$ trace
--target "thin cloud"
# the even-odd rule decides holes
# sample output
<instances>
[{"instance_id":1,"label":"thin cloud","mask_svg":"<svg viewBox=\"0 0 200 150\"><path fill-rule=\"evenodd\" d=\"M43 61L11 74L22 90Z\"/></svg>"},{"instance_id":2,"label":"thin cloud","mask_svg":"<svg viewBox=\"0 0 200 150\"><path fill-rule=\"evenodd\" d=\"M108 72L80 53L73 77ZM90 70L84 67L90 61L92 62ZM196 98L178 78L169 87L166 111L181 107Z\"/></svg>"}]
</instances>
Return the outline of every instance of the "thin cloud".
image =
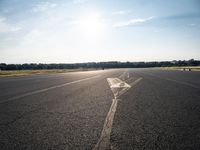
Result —
<instances>
[{"instance_id":1,"label":"thin cloud","mask_svg":"<svg viewBox=\"0 0 200 150\"><path fill-rule=\"evenodd\" d=\"M163 30L159 29L156 29L152 32L159 33Z\"/></svg>"},{"instance_id":2,"label":"thin cloud","mask_svg":"<svg viewBox=\"0 0 200 150\"><path fill-rule=\"evenodd\" d=\"M16 25L13 25L8 23L6 18L4 17L0 17L0 33L11 33L19 31L19 30L22 28Z\"/></svg>"},{"instance_id":3,"label":"thin cloud","mask_svg":"<svg viewBox=\"0 0 200 150\"><path fill-rule=\"evenodd\" d=\"M73 3L76 4L82 4L88 1L89 0L73 0Z\"/></svg>"},{"instance_id":4,"label":"thin cloud","mask_svg":"<svg viewBox=\"0 0 200 150\"><path fill-rule=\"evenodd\" d=\"M125 15L131 13L131 11L127 10L119 10L121 11L116 11L112 12L112 15Z\"/></svg>"},{"instance_id":5,"label":"thin cloud","mask_svg":"<svg viewBox=\"0 0 200 150\"><path fill-rule=\"evenodd\" d=\"M54 8L58 5L53 3L47 2L41 2L36 5L34 7L33 5L32 12L38 13L36 12L42 12L52 8Z\"/></svg>"},{"instance_id":6,"label":"thin cloud","mask_svg":"<svg viewBox=\"0 0 200 150\"><path fill-rule=\"evenodd\" d=\"M197 25L193 23L192 23L187 25L191 27L193 27Z\"/></svg>"},{"instance_id":7,"label":"thin cloud","mask_svg":"<svg viewBox=\"0 0 200 150\"><path fill-rule=\"evenodd\" d=\"M199 19L200 18L200 14L198 13L184 13L186 14L182 14L167 16L160 19L174 20L178 20L193 19L197 19L198 18Z\"/></svg>"},{"instance_id":8,"label":"thin cloud","mask_svg":"<svg viewBox=\"0 0 200 150\"><path fill-rule=\"evenodd\" d=\"M112 26L114 27L123 27L130 26L141 23L144 23L153 19L155 17L149 17L147 18L143 18L131 19L127 21L117 23Z\"/></svg>"}]
</instances>

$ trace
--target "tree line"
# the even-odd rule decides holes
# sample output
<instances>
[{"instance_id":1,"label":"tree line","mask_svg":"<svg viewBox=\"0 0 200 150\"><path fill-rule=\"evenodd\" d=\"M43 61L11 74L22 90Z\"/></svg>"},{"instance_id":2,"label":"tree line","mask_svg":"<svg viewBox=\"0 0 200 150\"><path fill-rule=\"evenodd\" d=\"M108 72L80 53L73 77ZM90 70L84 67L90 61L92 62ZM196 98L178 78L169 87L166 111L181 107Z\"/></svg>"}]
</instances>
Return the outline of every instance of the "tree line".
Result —
<instances>
[{"instance_id":1,"label":"tree line","mask_svg":"<svg viewBox=\"0 0 200 150\"><path fill-rule=\"evenodd\" d=\"M188 60L181 60L175 61L177 60L170 61L166 61L156 62L158 61L150 62L120 62L116 61L102 62L97 62L79 63L75 63L67 64L63 63L55 64L57 63L47 64L40 63L38 64L34 63L24 64L12 64L0 63L0 70L31 70L50 69L69 69L88 68L94 68L99 69L99 68L103 69L112 68L139 68L158 67L163 67L182 66L199 66L200 64L200 60L197 60L192 59Z\"/></svg>"}]
</instances>

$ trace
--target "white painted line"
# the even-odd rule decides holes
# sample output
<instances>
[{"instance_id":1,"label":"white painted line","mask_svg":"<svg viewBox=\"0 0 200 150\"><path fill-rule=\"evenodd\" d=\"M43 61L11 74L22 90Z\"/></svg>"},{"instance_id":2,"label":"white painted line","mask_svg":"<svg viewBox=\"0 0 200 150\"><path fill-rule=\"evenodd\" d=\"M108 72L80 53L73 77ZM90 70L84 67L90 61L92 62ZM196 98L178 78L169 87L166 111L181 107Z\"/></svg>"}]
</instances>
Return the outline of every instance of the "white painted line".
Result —
<instances>
[{"instance_id":1,"label":"white painted line","mask_svg":"<svg viewBox=\"0 0 200 150\"><path fill-rule=\"evenodd\" d=\"M125 70L118 78L124 81L128 80L130 77L130 75L129 70Z\"/></svg>"},{"instance_id":2,"label":"white painted line","mask_svg":"<svg viewBox=\"0 0 200 150\"><path fill-rule=\"evenodd\" d=\"M102 132L101 131L101 136L98 142L93 149L94 150L103 150L110 149L110 137L113 121L117 106L118 101L117 99L113 99L112 104L105 120Z\"/></svg>"},{"instance_id":3,"label":"white painted line","mask_svg":"<svg viewBox=\"0 0 200 150\"><path fill-rule=\"evenodd\" d=\"M136 84L142 80L144 78L139 77L141 78L139 78L130 84L132 86L136 85Z\"/></svg>"},{"instance_id":4,"label":"white painted line","mask_svg":"<svg viewBox=\"0 0 200 150\"><path fill-rule=\"evenodd\" d=\"M113 93L115 98L113 99L112 104L105 120L103 128L101 134L100 138L97 143L94 147L93 150L106 150L111 149L110 146L110 136L115 113L117 108L117 106L119 99L116 98L123 94L131 87L130 84L128 87L124 86L126 87L117 86L113 88L113 84L118 84L118 82L124 82L117 78L107 78L107 80ZM132 83L132 86L135 85L143 78L140 78L138 79ZM117 93L116 95L114 88L119 90ZM120 94L118 93L123 92ZM126 84L128 85L127 82Z\"/></svg>"},{"instance_id":5,"label":"white painted line","mask_svg":"<svg viewBox=\"0 0 200 150\"><path fill-rule=\"evenodd\" d=\"M129 88L126 88L122 89L120 92L119 90L118 97L124 94L128 91ZM132 83L129 85L132 87L142 80L142 78L139 78Z\"/></svg>"},{"instance_id":6,"label":"white painted line","mask_svg":"<svg viewBox=\"0 0 200 150\"><path fill-rule=\"evenodd\" d=\"M127 76L128 80L130 76L128 71Z\"/></svg>"},{"instance_id":7,"label":"white painted line","mask_svg":"<svg viewBox=\"0 0 200 150\"><path fill-rule=\"evenodd\" d=\"M122 81L126 80L126 74L129 73L128 70L126 70L117 78L124 80Z\"/></svg>"},{"instance_id":8,"label":"white painted line","mask_svg":"<svg viewBox=\"0 0 200 150\"><path fill-rule=\"evenodd\" d=\"M4 103L10 101L19 99L25 97L36 94L44 92L49 90L53 90L54 89L63 87L69 85L85 81L90 80L90 79L99 77L102 75L98 75L96 76L90 77L74 81L58 85L47 88L45 88L43 89L30 92L29 92L25 94L13 97L3 101L0 101L0 103Z\"/></svg>"}]
</instances>

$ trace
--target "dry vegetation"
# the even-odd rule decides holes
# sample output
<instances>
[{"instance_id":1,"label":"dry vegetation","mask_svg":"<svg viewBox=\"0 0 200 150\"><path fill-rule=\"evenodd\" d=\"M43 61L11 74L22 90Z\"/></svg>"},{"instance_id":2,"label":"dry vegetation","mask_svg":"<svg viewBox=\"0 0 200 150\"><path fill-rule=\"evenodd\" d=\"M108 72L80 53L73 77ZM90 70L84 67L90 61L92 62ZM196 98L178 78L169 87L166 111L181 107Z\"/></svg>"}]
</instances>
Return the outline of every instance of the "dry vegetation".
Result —
<instances>
[{"instance_id":1,"label":"dry vegetation","mask_svg":"<svg viewBox=\"0 0 200 150\"><path fill-rule=\"evenodd\" d=\"M93 69L50 69L52 70L48 69L44 69L46 70L22 70L6 71L0 71L0 77L16 76L24 76L38 74L51 74L62 73L73 72L80 71L84 71L95 70Z\"/></svg>"}]
</instances>

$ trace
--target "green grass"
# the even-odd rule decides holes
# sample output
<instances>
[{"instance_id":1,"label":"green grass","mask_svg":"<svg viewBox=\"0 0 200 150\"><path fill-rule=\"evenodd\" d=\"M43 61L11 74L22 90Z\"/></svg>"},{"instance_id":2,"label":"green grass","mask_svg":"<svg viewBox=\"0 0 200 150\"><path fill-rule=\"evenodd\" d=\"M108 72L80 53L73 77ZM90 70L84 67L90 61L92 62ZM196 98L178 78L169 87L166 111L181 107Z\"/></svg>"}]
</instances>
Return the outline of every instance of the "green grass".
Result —
<instances>
[{"instance_id":1,"label":"green grass","mask_svg":"<svg viewBox=\"0 0 200 150\"><path fill-rule=\"evenodd\" d=\"M23 70L7 71L0 71L0 77L18 76L24 76L38 74L49 74L64 73L71 72L84 71L95 70L93 69L47 69L43 70Z\"/></svg>"},{"instance_id":2,"label":"green grass","mask_svg":"<svg viewBox=\"0 0 200 150\"><path fill-rule=\"evenodd\" d=\"M200 66L184 66L178 67L179 66L175 67L161 67L161 69L168 70L180 70L187 69L191 69L191 71L200 71Z\"/></svg>"}]
</instances>

